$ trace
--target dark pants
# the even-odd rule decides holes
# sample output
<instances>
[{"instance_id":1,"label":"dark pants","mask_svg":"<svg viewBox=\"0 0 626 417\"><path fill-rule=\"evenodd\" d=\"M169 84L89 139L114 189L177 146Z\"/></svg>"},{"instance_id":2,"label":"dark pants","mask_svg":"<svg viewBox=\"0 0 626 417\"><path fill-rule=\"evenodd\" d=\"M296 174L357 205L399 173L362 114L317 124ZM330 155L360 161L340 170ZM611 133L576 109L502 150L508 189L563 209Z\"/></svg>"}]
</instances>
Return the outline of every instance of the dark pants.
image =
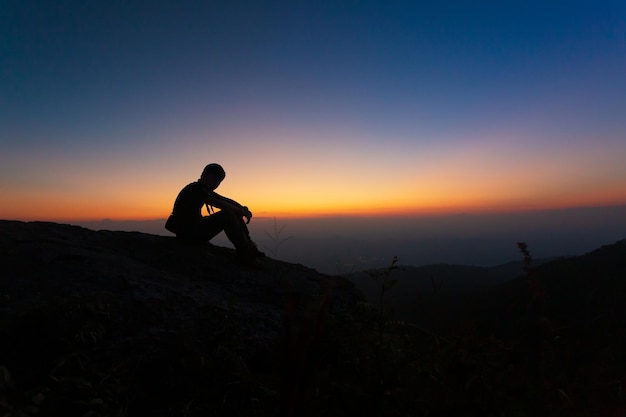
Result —
<instances>
[{"instance_id":1,"label":"dark pants","mask_svg":"<svg viewBox=\"0 0 626 417\"><path fill-rule=\"evenodd\" d=\"M238 251L242 251L246 249L250 240L248 228L243 219L230 210L221 210L209 216L205 216L192 224L182 228L176 234L179 239L187 243L203 243L207 242L221 232L224 231L230 241Z\"/></svg>"}]
</instances>

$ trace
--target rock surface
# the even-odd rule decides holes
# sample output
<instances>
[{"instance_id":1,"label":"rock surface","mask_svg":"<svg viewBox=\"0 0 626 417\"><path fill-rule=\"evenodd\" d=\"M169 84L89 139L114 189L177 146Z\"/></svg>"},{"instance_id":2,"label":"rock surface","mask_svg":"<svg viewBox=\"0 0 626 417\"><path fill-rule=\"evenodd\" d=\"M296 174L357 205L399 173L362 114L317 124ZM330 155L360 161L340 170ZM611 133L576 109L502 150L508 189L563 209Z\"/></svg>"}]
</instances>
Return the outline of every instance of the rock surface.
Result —
<instances>
[{"instance_id":1,"label":"rock surface","mask_svg":"<svg viewBox=\"0 0 626 417\"><path fill-rule=\"evenodd\" d=\"M208 245L194 247L180 245L174 238L126 232L95 231L67 225L0 221L0 417L11 416L273 416L290 417L363 415L390 416L594 416L623 415L626 408L622 383L626 370L624 355L626 344L626 241L620 241L579 257L561 259L536 266L529 261L524 276L484 289L464 292L455 297L436 297L431 305L416 303L422 323L397 320L385 292L398 281L389 268L370 272L381 294L377 304L364 304L362 294L343 278L324 275L305 267L263 258L264 270L258 272L235 264L232 250Z\"/></svg>"},{"instance_id":2,"label":"rock surface","mask_svg":"<svg viewBox=\"0 0 626 417\"><path fill-rule=\"evenodd\" d=\"M286 407L284 398L280 398L281 385L294 367L286 364L299 354L308 354L319 335L321 326L332 321L349 323L355 307L363 298L350 282L338 277L328 276L303 266L262 258L263 271L252 270L235 263L233 250L211 245L185 246L174 238L133 232L95 231L75 226L44 222L0 221L0 376L0 414L53 415L61 411L66 415L117 415L123 410L130 415L194 415L194 410L209 415L268 415Z\"/></svg>"}]
</instances>

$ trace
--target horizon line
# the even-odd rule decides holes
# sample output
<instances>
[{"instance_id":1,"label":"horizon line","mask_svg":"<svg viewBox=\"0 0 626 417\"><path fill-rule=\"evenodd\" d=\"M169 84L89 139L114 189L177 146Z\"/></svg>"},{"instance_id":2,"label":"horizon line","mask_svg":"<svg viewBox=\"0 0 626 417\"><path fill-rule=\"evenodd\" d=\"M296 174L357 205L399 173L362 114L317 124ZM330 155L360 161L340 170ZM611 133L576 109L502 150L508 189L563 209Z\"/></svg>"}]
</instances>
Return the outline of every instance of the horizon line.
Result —
<instances>
[{"instance_id":1,"label":"horizon line","mask_svg":"<svg viewBox=\"0 0 626 417\"><path fill-rule=\"evenodd\" d=\"M355 211L351 213L341 212L306 213L307 214L283 212L269 213L263 212L254 216L252 220L295 219L368 218L417 218L465 216L503 215L508 214L524 214L579 210L609 209L626 208L626 203L606 205L586 205L555 207L535 207L523 209L481 209L451 210L430 210L374 211ZM2 218L2 220L32 222L108 222L119 222L132 221L137 222L166 220L168 215L161 217L78 217L73 218L59 217L44 217L38 218L30 217Z\"/></svg>"}]
</instances>

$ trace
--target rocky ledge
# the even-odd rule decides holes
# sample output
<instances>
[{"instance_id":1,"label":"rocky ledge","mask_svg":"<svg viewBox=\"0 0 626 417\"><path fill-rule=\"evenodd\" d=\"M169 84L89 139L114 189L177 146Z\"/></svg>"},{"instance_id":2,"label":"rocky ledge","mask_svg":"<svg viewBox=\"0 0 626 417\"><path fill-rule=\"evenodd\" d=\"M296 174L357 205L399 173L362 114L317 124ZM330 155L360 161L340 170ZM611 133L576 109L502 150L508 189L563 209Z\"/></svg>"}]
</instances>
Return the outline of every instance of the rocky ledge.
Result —
<instances>
[{"instance_id":1,"label":"rocky ledge","mask_svg":"<svg viewBox=\"0 0 626 417\"><path fill-rule=\"evenodd\" d=\"M235 263L232 249L210 245L185 247L174 238L133 232L95 231L75 226L45 222L0 221L0 415L62 415L66 416L143 415L292 415L312 387L305 387L313 368L333 361L330 344L336 344L350 324L355 308L364 299L351 283L342 278L325 275L306 267L263 258L264 270L252 270Z\"/></svg>"}]
</instances>

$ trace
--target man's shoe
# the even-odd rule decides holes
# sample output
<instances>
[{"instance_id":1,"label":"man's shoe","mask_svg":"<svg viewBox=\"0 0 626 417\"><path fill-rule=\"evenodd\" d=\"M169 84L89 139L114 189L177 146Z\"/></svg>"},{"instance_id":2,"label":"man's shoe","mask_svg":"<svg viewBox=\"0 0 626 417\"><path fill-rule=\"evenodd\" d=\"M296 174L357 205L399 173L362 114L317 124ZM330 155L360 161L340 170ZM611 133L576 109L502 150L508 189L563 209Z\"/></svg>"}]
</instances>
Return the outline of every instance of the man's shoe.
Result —
<instances>
[{"instance_id":1,"label":"man's shoe","mask_svg":"<svg viewBox=\"0 0 626 417\"><path fill-rule=\"evenodd\" d=\"M250 240L248 243L253 252L255 253L257 257L265 257L265 253L259 250L257 245L254 242Z\"/></svg>"},{"instance_id":2,"label":"man's shoe","mask_svg":"<svg viewBox=\"0 0 626 417\"><path fill-rule=\"evenodd\" d=\"M263 264L258 261L257 256L257 251L250 245L245 251L241 252L237 252L236 257L236 261L240 264L250 268L258 270L263 269Z\"/></svg>"}]
</instances>

